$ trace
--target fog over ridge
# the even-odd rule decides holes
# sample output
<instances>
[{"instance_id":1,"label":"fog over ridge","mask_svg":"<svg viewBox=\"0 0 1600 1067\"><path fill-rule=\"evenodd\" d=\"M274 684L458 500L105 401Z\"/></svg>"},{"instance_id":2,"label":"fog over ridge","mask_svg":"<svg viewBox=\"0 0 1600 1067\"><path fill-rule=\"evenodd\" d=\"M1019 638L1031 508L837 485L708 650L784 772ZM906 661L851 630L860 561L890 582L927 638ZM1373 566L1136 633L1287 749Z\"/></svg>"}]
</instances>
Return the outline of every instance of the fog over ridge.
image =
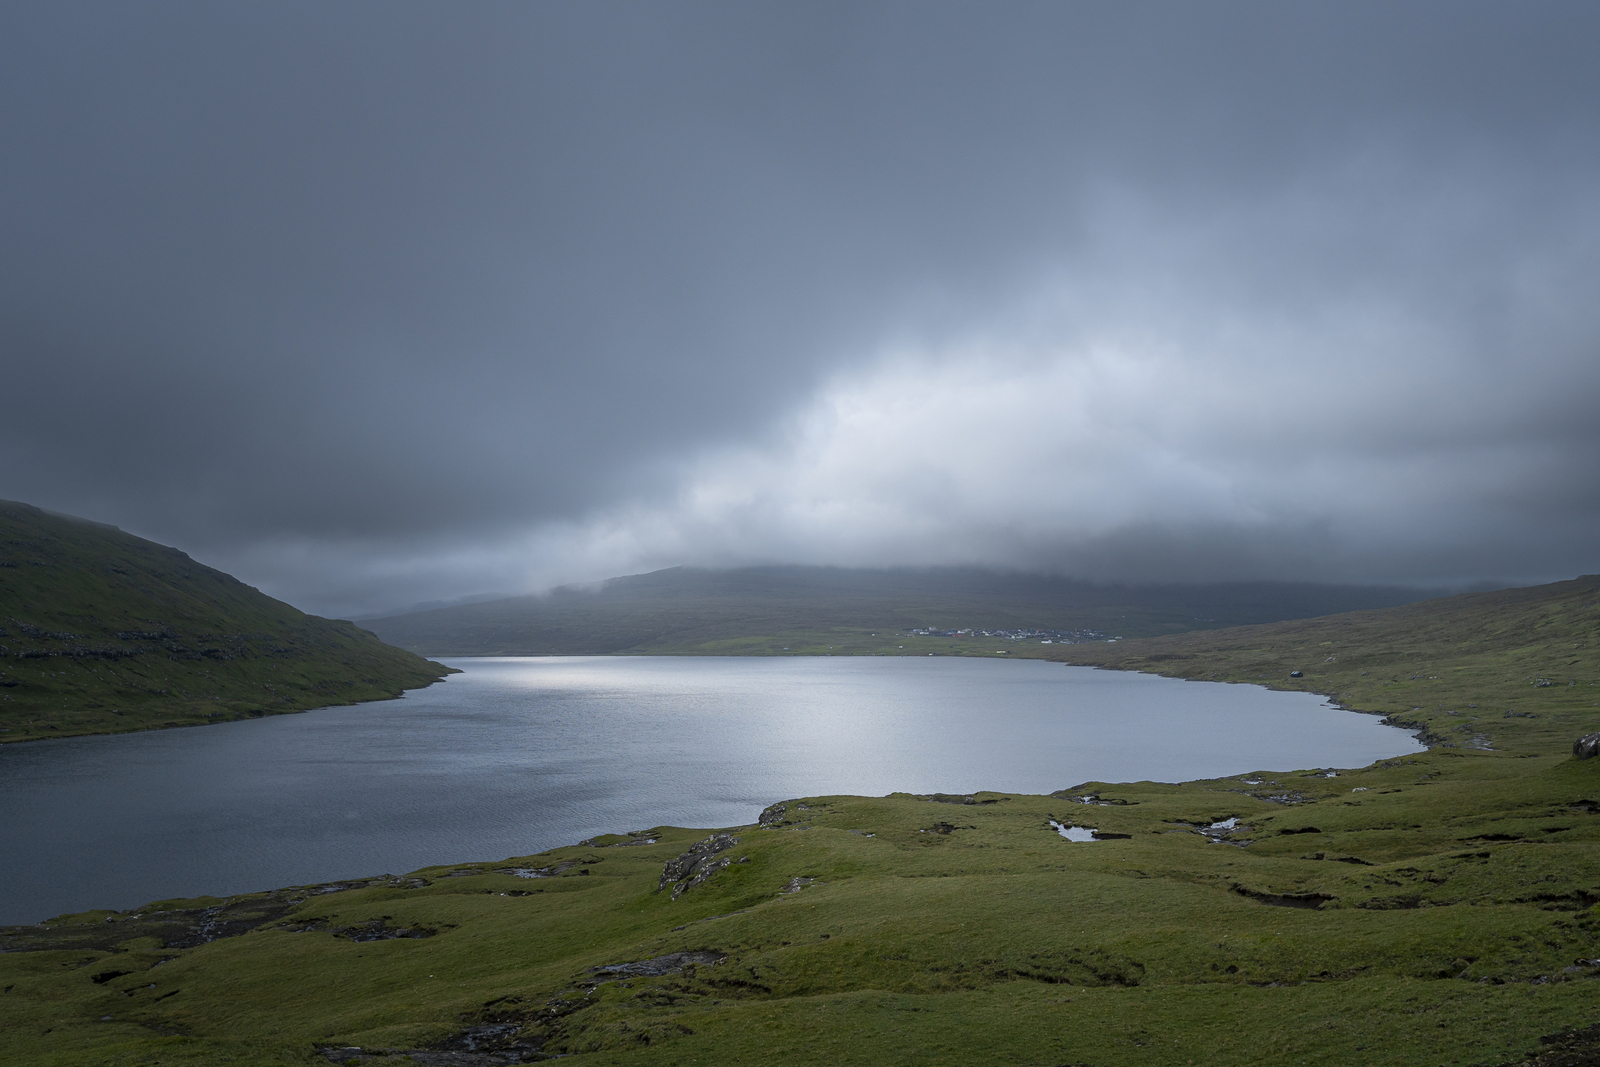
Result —
<instances>
[{"instance_id":1,"label":"fog over ridge","mask_svg":"<svg viewBox=\"0 0 1600 1067\"><path fill-rule=\"evenodd\" d=\"M949 4L588 6L57 4L2 16L0 83L16 163L0 175L0 358L15 404L0 425L0 495L109 522L179 547L307 610L348 615L686 564L986 565L1128 581L1250 578L1438 584L1551 579L1599 569L1600 400L1600 75L1586 56L1600 19L1587 5L1011 5L997 14Z\"/></svg>"}]
</instances>

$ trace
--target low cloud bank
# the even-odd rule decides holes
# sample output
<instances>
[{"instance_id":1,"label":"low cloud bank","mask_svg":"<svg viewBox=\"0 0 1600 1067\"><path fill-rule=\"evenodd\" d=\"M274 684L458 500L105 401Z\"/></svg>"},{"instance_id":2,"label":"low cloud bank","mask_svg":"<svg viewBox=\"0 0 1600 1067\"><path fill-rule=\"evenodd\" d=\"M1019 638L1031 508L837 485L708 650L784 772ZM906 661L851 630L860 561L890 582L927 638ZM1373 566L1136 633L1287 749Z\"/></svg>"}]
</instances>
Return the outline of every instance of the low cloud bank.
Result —
<instances>
[{"instance_id":1,"label":"low cloud bank","mask_svg":"<svg viewBox=\"0 0 1600 1067\"><path fill-rule=\"evenodd\" d=\"M912 325L824 385L760 437L652 460L656 488L567 521L538 524L441 551L436 544L350 548L329 595L377 611L384 587L426 588L440 599L481 590L520 592L679 564L817 563L866 566L976 564L1110 580L1151 581L1265 578L1429 584L1546 580L1594 568L1600 462L1592 399L1600 394L1596 318L1577 291L1595 272L1595 229L1539 232L1474 269L1446 271L1482 238L1475 221L1504 206L1464 195L1431 219L1414 244L1385 233L1406 220L1380 216L1352 231L1353 211L1322 196L1324 224L1310 226L1300 195L1193 224L1114 202L1099 211L1102 230L1074 262L1051 265L1024 295L959 329L920 335ZM326 544L298 559L269 546L250 565L289 576L313 569Z\"/></svg>"}]
</instances>

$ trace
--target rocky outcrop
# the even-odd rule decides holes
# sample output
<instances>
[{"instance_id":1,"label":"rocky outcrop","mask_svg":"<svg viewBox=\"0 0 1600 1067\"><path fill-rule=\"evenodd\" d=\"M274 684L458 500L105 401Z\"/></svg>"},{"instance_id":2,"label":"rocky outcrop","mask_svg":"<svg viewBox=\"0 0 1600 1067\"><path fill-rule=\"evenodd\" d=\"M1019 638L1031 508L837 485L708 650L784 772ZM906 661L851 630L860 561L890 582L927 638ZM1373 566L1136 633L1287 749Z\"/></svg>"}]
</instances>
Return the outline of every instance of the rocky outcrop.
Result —
<instances>
[{"instance_id":1,"label":"rocky outcrop","mask_svg":"<svg viewBox=\"0 0 1600 1067\"><path fill-rule=\"evenodd\" d=\"M972 795L961 795L938 793L923 795L912 794L918 799L931 802L966 805L988 805L997 803L999 798L987 798L981 800Z\"/></svg>"},{"instance_id":2,"label":"rocky outcrop","mask_svg":"<svg viewBox=\"0 0 1600 1067\"><path fill-rule=\"evenodd\" d=\"M730 857L720 855L738 843L738 838L726 833L717 833L697 843L689 850L666 864L658 886L658 892L671 888L674 900L690 889L705 882L732 862Z\"/></svg>"},{"instance_id":3,"label":"rocky outcrop","mask_svg":"<svg viewBox=\"0 0 1600 1067\"><path fill-rule=\"evenodd\" d=\"M590 973L624 978L641 977L658 977L680 973L692 965L714 965L725 958L725 953L706 950L679 952L639 961L593 967L589 969Z\"/></svg>"},{"instance_id":4,"label":"rocky outcrop","mask_svg":"<svg viewBox=\"0 0 1600 1067\"><path fill-rule=\"evenodd\" d=\"M1600 733L1590 733L1576 739L1573 744L1573 754L1579 759L1587 759L1600 754Z\"/></svg>"},{"instance_id":5,"label":"rocky outcrop","mask_svg":"<svg viewBox=\"0 0 1600 1067\"><path fill-rule=\"evenodd\" d=\"M1538 1051L1531 1050L1520 1059L1502 1065L1502 1067L1593 1067L1600 1064L1600 1023L1581 1029L1575 1029L1541 1037Z\"/></svg>"}]
</instances>

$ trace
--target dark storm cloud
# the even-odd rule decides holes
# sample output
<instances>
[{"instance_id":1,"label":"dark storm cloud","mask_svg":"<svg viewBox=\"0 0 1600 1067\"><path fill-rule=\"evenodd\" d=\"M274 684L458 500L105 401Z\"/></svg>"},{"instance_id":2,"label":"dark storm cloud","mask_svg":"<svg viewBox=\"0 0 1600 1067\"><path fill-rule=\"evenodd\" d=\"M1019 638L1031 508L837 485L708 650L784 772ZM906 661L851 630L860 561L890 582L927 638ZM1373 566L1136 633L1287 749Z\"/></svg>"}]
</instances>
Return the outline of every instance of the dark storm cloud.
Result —
<instances>
[{"instance_id":1,"label":"dark storm cloud","mask_svg":"<svg viewBox=\"0 0 1600 1067\"><path fill-rule=\"evenodd\" d=\"M99 518L175 544L311 609L351 611L688 561L977 562L1048 567L1101 577L1545 578L1595 566L1599 314L1592 308L1600 239L1600 77L1591 61L1600 15L1580 4L450 5L15 5L1 15L0 348L5 388L0 495Z\"/></svg>"}]
</instances>

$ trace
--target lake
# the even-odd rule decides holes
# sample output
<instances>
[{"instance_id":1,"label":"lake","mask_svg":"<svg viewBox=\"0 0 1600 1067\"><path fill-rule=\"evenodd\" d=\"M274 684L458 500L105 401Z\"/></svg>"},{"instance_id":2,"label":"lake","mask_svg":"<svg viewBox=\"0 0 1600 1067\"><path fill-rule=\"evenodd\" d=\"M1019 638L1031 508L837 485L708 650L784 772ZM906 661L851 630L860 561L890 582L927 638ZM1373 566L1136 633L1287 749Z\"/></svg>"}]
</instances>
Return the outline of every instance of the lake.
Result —
<instances>
[{"instance_id":1,"label":"lake","mask_svg":"<svg viewBox=\"0 0 1600 1067\"><path fill-rule=\"evenodd\" d=\"M1046 793L1086 781L1187 780L1269 769L1354 766L1421 749L1410 735L1371 716L1337 710L1319 696L1026 661L928 657L823 658L577 657L446 660L466 672L399 699L204 727L0 745L0 925L95 908L125 909L172 896L218 895L532 853L599 834L667 825L713 827L750 823L769 803L805 795L996 791Z\"/></svg>"}]
</instances>

